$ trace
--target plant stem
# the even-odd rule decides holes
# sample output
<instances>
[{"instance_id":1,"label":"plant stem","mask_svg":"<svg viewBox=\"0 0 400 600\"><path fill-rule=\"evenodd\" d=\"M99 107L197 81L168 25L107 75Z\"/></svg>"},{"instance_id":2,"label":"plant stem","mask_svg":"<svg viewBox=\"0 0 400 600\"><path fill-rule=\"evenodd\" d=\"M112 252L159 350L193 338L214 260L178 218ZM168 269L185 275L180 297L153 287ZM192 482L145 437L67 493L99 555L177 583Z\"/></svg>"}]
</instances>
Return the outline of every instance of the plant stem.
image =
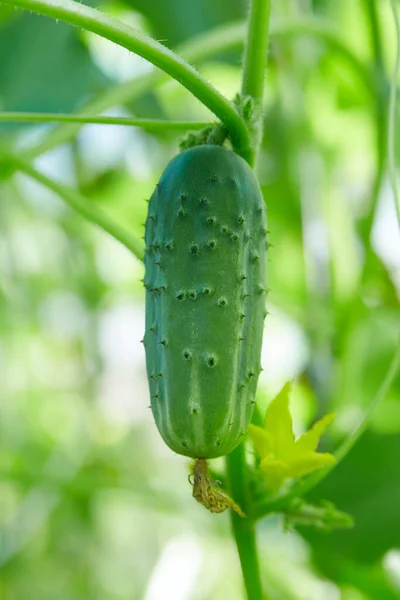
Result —
<instances>
[{"instance_id":1,"label":"plant stem","mask_svg":"<svg viewBox=\"0 0 400 600\"><path fill-rule=\"evenodd\" d=\"M75 115L82 116L90 114L94 116L116 106L125 104L132 101L148 92L157 86L168 81L168 77L161 70L145 75L132 81L125 82L112 87L85 104ZM31 160L42 154L47 152L55 147L72 139L78 134L82 126L80 123L64 123L48 131L38 143L24 151L23 155L25 159Z\"/></svg>"},{"instance_id":2,"label":"plant stem","mask_svg":"<svg viewBox=\"0 0 400 600\"><path fill-rule=\"evenodd\" d=\"M0 122L33 122L37 123L60 122L87 124L96 124L115 125L140 127L147 130L156 131L170 129L179 131L196 130L209 126L214 125L215 123L200 121L171 121L159 119L145 119L124 117L80 115L57 113L7 112L0 112Z\"/></svg>"},{"instance_id":3,"label":"plant stem","mask_svg":"<svg viewBox=\"0 0 400 600\"><path fill-rule=\"evenodd\" d=\"M365 9L367 14L373 50L375 67L378 74L384 74L384 61L382 39L376 0L364 0Z\"/></svg>"},{"instance_id":4,"label":"plant stem","mask_svg":"<svg viewBox=\"0 0 400 600\"><path fill-rule=\"evenodd\" d=\"M247 37L244 55L243 67L242 90L242 94L251 96L258 104L262 103L264 91L264 78L267 61L267 56L269 33L269 25L271 6L271 0L253 0L251 3Z\"/></svg>"},{"instance_id":5,"label":"plant stem","mask_svg":"<svg viewBox=\"0 0 400 600\"><path fill-rule=\"evenodd\" d=\"M101 229L106 232L123 245L135 255L138 260L143 261L143 251L142 244L137 240L128 232L112 221L101 211L87 202L84 197L74 190L49 178L22 159L0 150L0 154L8 161L15 164L18 169L47 188L51 190L61 198L76 212L92 223L96 225Z\"/></svg>"},{"instance_id":6,"label":"plant stem","mask_svg":"<svg viewBox=\"0 0 400 600\"><path fill-rule=\"evenodd\" d=\"M219 118L227 127L231 135L233 144L237 152L247 160L251 160L252 155L248 130L244 122L233 105L190 65L171 50L149 37L127 25L90 7L71 0L3 0L4 4L9 4L66 22L97 34L141 56L174 78L193 94Z\"/></svg>"},{"instance_id":7,"label":"plant stem","mask_svg":"<svg viewBox=\"0 0 400 600\"><path fill-rule=\"evenodd\" d=\"M265 72L267 63L267 56L269 33L269 25L271 6L271 0L251 0L247 37L244 54L243 66L242 89L242 95L252 97L254 104L255 117L252 130L253 138L253 152L257 152L262 136L262 113L264 89Z\"/></svg>"},{"instance_id":8,"label":"plant stem","mask_svg":"<svg viewBox=\"0 0 400 600\"><path fill-rule=\"evenodd\" d=\"M386 374L372 402L358 426L353 430L343 442L335 453L336 463L323 468L314 474L294 485L288 493L267 502L257 507L254 513L254 518L259 519L272 512L279 512L289 505L294 498L302 496L311 490L331 472L345 457L353 447L366 429L371 416L376 408L386 396L390 389L400 369L400 339Z\"/></svg>"},{"instance_id":9,"label":"plant stem","mask_svg":"<svg viewBox=\"0 0 400 600\"><path fill-rule=\"evenodd\" d=\"M153 72L113 86L85 104L78 114L87 114L96 115L115 106L127 104L169 81L168 76L162 71L158 70ZM231 48L241 43L245 34L245 23L237 23L216 28L210 32L203 33L177 47L175 52L189 62L197 62L205 60L217 53ZM30 160L73 138L80 131L80 124L69 123L60 125L48 132L41 141L24 153L24 157Z\"/></svg>"},{"instance_id":10,"label":"plant stem","mask_svg":"<svg viewBox=\"0 0 400 600\"><path fill-rule=\"evenodd\" d=\"M373 54L373 65L375 118L376 160L377 164L375 177L370 196L370 208L367 215L360 221L359 230L364 245L368 250L368 254L372 253L369 248L372 228L374 221L381 188L385 173L387 138L387 108L388 86L384 62L382 38L378 12L375 0L364 0L365 12L370 33L371 43ZM367 255L364 271L369 263Z\"/></svg>"},{"instance_id":11,"label":"plant stem","mask_svg":"<svg viewBox=\"0 0 400 600\"><path fill-rule=\"evenodd\" d=\"M372 75L364 64L351 50L332 27L317 19L305 19L293 22L276 23L272 26L270 34L273 39L280 40L300 36L310 36L321 40L329 47L331 51L343 60L359 79L361 84L372 97L374 93L374 80ZM245 22L222 26L201 34L176 48L176 53L183 57L189 62L198 63L222 51L242 46L246 30ZM168 81L166 74L160 70L117 85L107 90L85 105L78 115L90 114L93 116L115 106L122 105L137 98ZM25 151L23 155L25 159L30 160L73 138L78 132L81 124L65 123L47 132L43 139L33 147Z\"/></svg>"},{"instance_id":12,"label":"plant stem","mask_svg":"<svg viewBox=\"0 0 400 600\"><path fill-rule=\"evenodd\" d=\"M400 196L398 188L398 182L396 170L395 141L395 129L396 107L397 86L400 64L400 28L399 17L395 0L391 0L391 6L395 24L397 45L395 66L394 67L391 82L390 89L388 125L388 147L389 169L389 176L393 190L395 205L399 226L400 228Z\"/></svg>"},{"instance_id":13,"label":"plant stem","mask_svg":"<svg viewBox=\"0 0 400 600\"><path fill-rule=\"evenodd\" d=\"M255 535L255 523L248 517L242 518L231 510L231 524L239 555L248 600L262 600L263 596L261 582ZM248 485L246 479L246 464L244 450L244 444L243 443L226 457L227 473L227 480L230 495L246 514L248 514L249 505L248 496Z\"/></svg>"},{"instance_id":14,"label":"plant stem","mask_svg":"<svg viewBox=\"0 0 400 600\"><path fill-rule=\"evenodd\" d=\"M313 19L301 19L283 24L279 24L271 28L271 38L278 39L289 39L302 36L314 37L321 40L329 47L330 51L341 57L358 77L364 88L372 98L375 92L373 75L365 64L354 52L351 47L347 45L341 34L335 28L319 19L311 18Z\"/></svg>"}]
</instances>

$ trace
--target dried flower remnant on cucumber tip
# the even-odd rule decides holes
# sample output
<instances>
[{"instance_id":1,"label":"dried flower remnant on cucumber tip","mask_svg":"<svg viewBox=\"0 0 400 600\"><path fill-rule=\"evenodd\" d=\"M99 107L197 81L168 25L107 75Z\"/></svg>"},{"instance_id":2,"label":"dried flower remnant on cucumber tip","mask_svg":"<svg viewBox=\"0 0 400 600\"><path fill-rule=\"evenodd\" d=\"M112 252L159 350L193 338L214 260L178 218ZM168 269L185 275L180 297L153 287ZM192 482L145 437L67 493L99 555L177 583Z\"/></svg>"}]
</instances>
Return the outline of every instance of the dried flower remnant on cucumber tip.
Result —
<instances>
[{"instance_id":1,"label":"dried flower remnant on cucumber tip","mask_svg":"<svg viewBox=\"0 0 400 600\"><path fill-rule=\"evenodd\" d=\"M193 484L193 497L206 508L211 512L216 513L220 513L230 509L237 513L242 519L246 516L238 505L225 493L218 489L218 482L211 480L208 472L207 461L203 458L199 458L194 463L192 469L192 481L189 477L189 481Z\"/></svg>"}]
</instances>

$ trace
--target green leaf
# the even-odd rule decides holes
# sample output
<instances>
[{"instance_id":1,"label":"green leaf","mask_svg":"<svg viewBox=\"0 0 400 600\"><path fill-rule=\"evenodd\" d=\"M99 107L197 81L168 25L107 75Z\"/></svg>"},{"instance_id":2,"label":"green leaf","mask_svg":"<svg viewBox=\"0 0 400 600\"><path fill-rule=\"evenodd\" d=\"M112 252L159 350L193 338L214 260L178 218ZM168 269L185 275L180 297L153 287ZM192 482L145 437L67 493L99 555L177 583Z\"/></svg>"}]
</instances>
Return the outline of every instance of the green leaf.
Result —
<instances>
[{"instance_id":1,"label":"green leaf","mask_svg":"<svg viewBox=\"0 0 400 600\"><path fill-rule=\"evenodd\" d=\"M367 432L346 457L326 479L306 497L316 503L322 498L327 498L353 516L356 524L353 530L341 533L334 533L326 539L306 531L304 534L312 545L317 556L322 552L328 562L331 555L339 555L360 562L371 563L377 561L390 549L400 547L400 482L399 473L400 453L400 436L382 436Z\"/></svg>"},{"instance_id":2,"label":"green leaf","mask_svg":"<svg viewBox=\"0 0 400 600\"><path fill-rule=\"evenodd\" d=\"M50 20L31 15L22 15L2 27L0 38L0 110L55 112L68 112L77 108L82 98L104 89L108 81L92 61L87 48L79 38L77 31L62 23L57 26Z\"/></svg>"}]
</instances>

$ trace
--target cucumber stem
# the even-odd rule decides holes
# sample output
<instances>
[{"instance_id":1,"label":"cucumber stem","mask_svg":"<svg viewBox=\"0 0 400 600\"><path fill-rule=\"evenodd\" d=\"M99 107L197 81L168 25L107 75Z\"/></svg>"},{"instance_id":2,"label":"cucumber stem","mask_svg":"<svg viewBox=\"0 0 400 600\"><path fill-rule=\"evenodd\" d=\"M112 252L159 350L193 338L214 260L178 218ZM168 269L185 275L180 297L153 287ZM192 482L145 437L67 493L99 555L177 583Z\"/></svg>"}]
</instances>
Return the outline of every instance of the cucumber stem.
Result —
<instances>
[{"instance_id":1,"label":"cucumber stem","mask_svg":"<svg viewBox=\"0 0 400 600\"><path fill-rule=\"evenodd\" d=\"M240 519L236 513L231 510L231 524L238 551L245 586L248 600L259 600L266 599L262 591L259 564L257 552L254 521L250 518ZM228 488L231 495L236 502L238 502L245 512L249 515L249 496L248 483L246 475L246 465L244 447L243 443L226 457Z\"/></svg>"},{"instance_id":2,"label":"cucumber stem","mask_svg":"<svg viewBox=\"0 0 400 600\"><path fill-rule=\"evenodd\" d=\"M253 165L261 142L263 130L263 110L264 84L267 61L267 55L269 36L269 26L271 7L271 0L251 0L248 21L248 28L243 60L242 93L243 98L247 96L251 97L254 103L254 113L251 125L252 149L254 158Z\"/></svg>"}]
</instances>

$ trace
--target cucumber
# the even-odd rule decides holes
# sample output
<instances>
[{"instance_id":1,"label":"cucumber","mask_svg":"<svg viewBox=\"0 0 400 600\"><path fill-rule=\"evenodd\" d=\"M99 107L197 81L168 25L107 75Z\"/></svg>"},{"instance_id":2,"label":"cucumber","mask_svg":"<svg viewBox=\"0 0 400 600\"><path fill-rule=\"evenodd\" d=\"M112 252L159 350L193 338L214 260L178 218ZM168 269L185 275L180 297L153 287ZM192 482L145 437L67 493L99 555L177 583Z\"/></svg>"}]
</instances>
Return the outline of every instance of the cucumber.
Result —
<instances>
[{"instance_id":1,"label":"cucumber","mask_svg":"<svg viewBox=\"0 0 400 600\"><path fill-rule=\"evenodd\" d=\"M258 377L261 370L260 359L265 314L266 284L266 255L267 239L265 206L259 184L247 163L233 152L217 145L203 145L187 150L173 158L166 168L150 199L145 231L146 330L144 340L152 412L162 438L174 452L193 458L215 458L231 452L244 437L253 412Z\"/></svg>"}]
</instances>

